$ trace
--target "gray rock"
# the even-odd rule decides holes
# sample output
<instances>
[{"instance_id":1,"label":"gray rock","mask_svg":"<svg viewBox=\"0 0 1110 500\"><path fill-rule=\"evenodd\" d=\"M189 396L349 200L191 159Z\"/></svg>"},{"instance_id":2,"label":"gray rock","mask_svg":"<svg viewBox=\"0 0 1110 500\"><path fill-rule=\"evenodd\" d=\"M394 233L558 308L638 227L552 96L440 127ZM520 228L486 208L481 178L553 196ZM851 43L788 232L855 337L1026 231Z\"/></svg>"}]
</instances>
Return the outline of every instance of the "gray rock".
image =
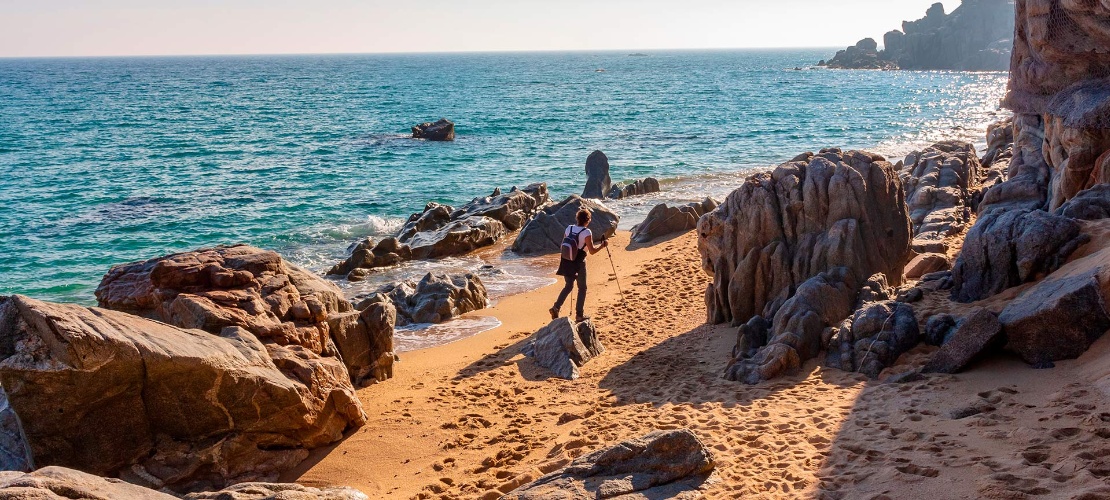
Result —
<instances>
[{"instance_id":1,"label":"gray rock","mask_svg":"<svg viewBox=\"0 0 1110 500\"><path fill-rule=\"evenodd\" d=\"M481 216L473 216L457 220L453 220L436 229L415 233L412 238L404 242L410 249L412 259L432 259L465 254L477 249L492 245L508 232L504 224L492 218Z\"/></svg>"},{"instance_id":2,"label":"gray rock","mask_svg":"<svg viewBox=\"0 0 1110 500\"><path fill-rule=\"evenodd\" d=\"M382 294L397 308L398 324L403 326L413 323L441 323L475 310L483 309L489 304L488 292L478 275L471 273L450 275L428 273L418 282L411 281L387 285L377 291Z\"/></svg>"},{"instance_id":3,"label":"gray rock","mask_svg":"<svg viewBox=\"0 0 1110 500\"><path fill-rule=\"evenodd\" d=\"M922 370L927 373L956 373L965 367L981 353L999 343L1002 338L1002 325L995 314L983 308L976 308L958 324L949 340L945 341L939 350L933 354Z\"/></svg>"},{"instance_id":4,"label":"gray rock","mask_svg":"<svg viewBox=\"0 0 1110 500\"><path fill-rule=\"evenodd\" d=\"M33 457L26 441L23 435L19 417L9 403L6 392L0 386L0 470L7 471L29 471L34 468ZM0 298L1 301L7 298Z\"/></svg>"},{"instance_id":5,"label":"gray rock","mask_svg":"<svg viewBox=\"0 0 1110 500\"><path fill-rule=\"evenodd\" d=\"M589 226L595 238L595 243L615 235L619 216L600 203L577 196L571 195L560 203L543 208L535 217L524 226L511 248L513 252L525 255L536 255L558 253L566 228L576 222L575 218L578 210L584 207L591 211L592 219Z\"/></svg>"},{"instance_id":6,"label":"gray rock","mask_svg":"<svg viewBox=\"0 0 1110 500\"><path fill-rule=\"evenodd\" d=\"M949 314L944 313L931 316L927 319L925 332L923 340L926 344L934 346L941 346L950 339L955 330L957 322L955 318Z\"/></svg>"},{"instance_id":7,"label":"gray rock","mask_svg":"<svg viewBox=\"0 0 1110 500\"><path fill-rule=\"evenodd\" d=\"M664 431L656 431L580 457L561 470L548 474L505 495L503 500L592 500L600 498L674 498L685 491L695 490L714 468L715 463L707 447L688 428Z\"/></svg>"},{"instance_id":8,"label":"gray rock","mask_svg":"<svg viewBox=\"0 0 1110 500\"><path fill-rule=\"evenodd\" d=\"M1079 193L1059 207L1054 213L1060 216L1083 220L1097 220L1110 218L1110 184L1098 184Z\"/></svg>"},{"instance_id":9,"label":"gray rock","mask_svg":"<svg viewBox=\"0 0 1110 500\"><path fill-rule=\"evenodd\" d=\"M502 222L511 231L517 230L542 207L550 202L546 183L535 183L520 189L514 187L507 193L502 194L499 189L487 197L477 198L450 213L450 220L459 220L474 216L485 216Z\"/></svg>"},{"instance_id":10,"label":"gray rock","mask_svg":"<svg viewBox=\"0 0 1110 500\"><path fill-rule=\"evenodd\" d=\"M448 120L442 118L435 122L426 122L412 127L412 136L416 139L423 139L431 141L453 141L455 137L454 123Z\"/></svg>"},{"instance_id":11,"label":"gray rock","mask_svg":"<svg viewBox=\"0 0 1110 500\"><path fill-rule=\"evenodd\" d=\"M535 333L523 350L524 355L534 358L537 365L549 369L558 377L571 380L577 379L579 375L578 368L604 352L604 348L597 336L596 328L590 320L575 324L569 318L560 317Z\"/></svg>"},{"instance_id":12,"label":"gray rock","mask_svg":"<svg viewBox=\"0 0 1110 500\"><path fill-rule=\"evenodd\" d=\"M587 176L587 181L582 194L582 198L593 199L603 199L611 188L611 179L609 175L609 163L607 157L603 152L595 150L588 156L585 167L585 172Z\"/></svg>"},{"instance_id":13,"label":"gray rock","mask_svg":"<svg viewBox=\"0 0 1110 500\"><path fill-rule=\"evenodd\" d=\"M980 216L992 210L1030 209L1044 209L1048 199L1048 187L1052 173L1045 160L1043 151L1044 135L1044 121L1040 116L1031 114L1014 114L1012 128L1013 142L1010 148L1010 156L1005 172L1005 181L991 187L982 193L978 208ZM989 170L993 171L999 168L992 164Z\"/></svg>"},{"instance_id":14,"label":"gray rock","mask_svg":"<svg viewBox=\"0 0 1110 500\"><path fill-rule=\"evenodd\" d=\"M607 197L613 199L620 199L654 193L661 191L658 179L649 177L642 180L638 180L627 185L613 185L608 192Z\"/></svg>"},{"instance_id":15,"label":"gray rock","mask_svg":"<svg viewBox=\"0 0 1110 500\"><path fill-rule=\"evenodd\" d=\"M915 257L906 265L905 272L906 278L911 279L918 279L927 274L948 270L951 266L946 255L938 253L924 253Z\"/></svg>"},{"instance_id":16,"label":"gray rock","mask_svg":"<svg viewBox=\"0 0 1110 500\"><path fill-rule=\"evenodd\" d=\"M969 232L953 267L953 286L952 298L960 302L969 302L984 299L1011 287L1032 281L1059 268L1066 258L1087 239L1080 236L1080 225L1070 218L1053 215L1041 210L1014 209L1010 210L993 210L981 216Z\"/></svg>"},{"instance_id":17,"label":"gray rock","mask_svg":"<svg viewBox=\"0 0 1110 500\"><path fill-rule=\"evenodd\" d=\"M686 205L673 207L664 203L654 206L643 222L632 228L632 241L639 243L647 243L653 240L667 235L696 229L698 221L702 215L716 208L718 202L708 198L701 203L690 203Z\"/></svg>"},{"instance_id":18,"label":"gray rock","mask_svg":"<svg viewBox=\"0 0 1110 500\"><path fill-rule=\"evenodd\" d=\"M919 253L936 252L943 253L948 250L947 238L964 230L970 222L971 216L972 192L979 187L980 164L973 146L969 143L957 141L947 141L934 144L922 151L909 153L899 173L906 191L906 199L914 229L913 249Z\"/></svg>"},{"instance_id":19,"label":"gray rock","mask_svg":"<svg viewBox=\"0 0 1110 500\"><path fill-rule=\"evenodd\" d=\"M1106 308L1106 299L1100 286L1100 279L1110 284L1110 266L1101 266L1082 273L1056 277L1052 276L1035 285L1013 300L999 315L1007 340L1006 349L1016 353L1029 363L1075 358L1081 354L1110 327L1110 316Z\"/></svg>"},{"instance_id":20,"label":"gray rock","mask_svg":"<svg viewBox=\"0 0 1110 500\"><path fill-rule=\"evenodd\" d=\"M883 369L894 364L901 354L913 348L921 339L920 331L912 307L904 303L891 301L870 304L856 311L849 325L845 323L832 338L828 350L828 364L849 371L862 373L873 379L878 377Z\"/></svg>"}]
</instances>

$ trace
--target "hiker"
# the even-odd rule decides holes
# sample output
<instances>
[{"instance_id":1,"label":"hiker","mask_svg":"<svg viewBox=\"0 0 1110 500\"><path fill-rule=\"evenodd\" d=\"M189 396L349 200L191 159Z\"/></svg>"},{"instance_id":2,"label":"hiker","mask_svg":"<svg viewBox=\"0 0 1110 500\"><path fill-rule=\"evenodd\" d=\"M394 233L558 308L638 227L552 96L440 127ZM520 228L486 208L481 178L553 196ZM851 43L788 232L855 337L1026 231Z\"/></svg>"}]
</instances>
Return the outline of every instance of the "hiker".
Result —
<instances>
[{"instance_id":1,"label":"hiker","mask_svg":"<svg viewBox=\"0 0 1110 500\"><path fill-rule=\"evenodd\" d=\"M576 224L567 227L561 247L561 261L556 274L565 278L565 285L553 307L549 311L553 320L559 318L559 311L570 293L577 279L578 290L575 322L581 322L588 319L584 314L584 307L587 288L587 282L585 258L587 250L591 255L609 246L607 241L602 241L600 245L595 246L592 233L588 226L591 220L591 214L588 209L582 208L576 214Z\"/></svg>"}]
</instances>

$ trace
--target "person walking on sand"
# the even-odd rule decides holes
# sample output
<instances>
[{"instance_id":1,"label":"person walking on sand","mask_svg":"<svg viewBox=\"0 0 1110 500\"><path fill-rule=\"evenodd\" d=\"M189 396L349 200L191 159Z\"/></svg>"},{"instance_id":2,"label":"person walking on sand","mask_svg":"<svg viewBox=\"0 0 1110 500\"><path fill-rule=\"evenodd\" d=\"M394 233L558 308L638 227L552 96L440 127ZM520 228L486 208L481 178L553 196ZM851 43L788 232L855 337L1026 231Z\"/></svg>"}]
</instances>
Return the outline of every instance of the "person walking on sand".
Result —
<instances>
[{"instance_id":1,"label":"person walking on sand","mask_svg":"<svg viewBox=\"0 0 1110 500\"><path fill-rule=\"evenodd\" d=\"M584 315L584 307L587 290L587 280L585 260L587 251L591 255L607 247L609 241L602 241L600 245L595 246L592 231L588 229L591 219L591 213L588 209L582 208L576 213L576 224L567 227L561 247L561 261L556 274L565 278L565 285L553 307L549 310L552 320L557 319L561 308L577 281L578 290L575 321L580 322L589 318Z\"/></svg>"}]
</instances>

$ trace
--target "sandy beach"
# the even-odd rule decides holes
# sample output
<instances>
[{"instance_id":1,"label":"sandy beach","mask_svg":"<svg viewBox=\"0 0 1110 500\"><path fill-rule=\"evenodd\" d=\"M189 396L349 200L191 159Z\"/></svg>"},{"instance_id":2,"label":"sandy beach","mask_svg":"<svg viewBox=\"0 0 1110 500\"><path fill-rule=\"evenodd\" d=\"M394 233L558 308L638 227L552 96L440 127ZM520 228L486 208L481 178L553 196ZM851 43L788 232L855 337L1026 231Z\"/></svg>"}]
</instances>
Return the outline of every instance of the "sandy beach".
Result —
<instances>
[{"instance_id":1,"label":"sandy beach","mask_svg":"<svg viewBox=\"0 0 1110 500\"><path fill-rule=\"evenodd\" d=\"M530 334L548 322L547 309L560 288L554 285L508 298L476 314L496 316L503 324L497 329L447 345L403 354L392 379L357 391L371 421L335 446L319 450L287 479L313 486L345 484L381 498L492 498L554 470L585 453L658 429L690 428L714 453L716 472L690 497L724 498L1106 498L1110 495L1110 339L1105 336L1078 360L1058 362L1053 370L1033 370L1015 357L989 357L957 375L927 375L913 382L883 383L886 376L920 366L936 348L922 345L905 355L877 381L810 362L796 375L753 386L723 380L720 375L735 340L735 327L706 325L703 291L710 278L699 267L695 233L688 233L644 246L629 246L629 234L621 231L611 245L624 301L604 252L588 259L590 300L586 309L598 325L606 353L583 367L578 381L555 379L519 352ZM1096 240L1076 257L1102 245Z\"/></svg>"}]
</instances>

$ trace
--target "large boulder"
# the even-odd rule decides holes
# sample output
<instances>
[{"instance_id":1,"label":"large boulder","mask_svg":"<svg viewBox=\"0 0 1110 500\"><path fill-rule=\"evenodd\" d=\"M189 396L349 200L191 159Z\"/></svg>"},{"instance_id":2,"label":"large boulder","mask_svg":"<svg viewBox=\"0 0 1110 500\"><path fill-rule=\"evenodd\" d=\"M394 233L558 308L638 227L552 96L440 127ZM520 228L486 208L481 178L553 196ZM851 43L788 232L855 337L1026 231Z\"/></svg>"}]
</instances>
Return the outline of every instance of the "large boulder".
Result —
<instances>
[{"instance_id":1,"label":"large boulder","mask_svg":"<svg viewBox=\"0 0 1110 500\"><path fill-rule=\"evenodd\" d=\"M656 431L577 458L564 468L546 475L501 497L506 500L592 500L600 498L674 498L685 491L695 490L708 476L716 465L707 447L688 428L664 431Z\"/></svg>"},{"instance_id":2,"label":"large boulder","mask_svg":"<svg viewBox=\"0 0 1110 500\"><path fill-rule=\"evenodd\" d=\"M346 431L363 426L367 418L338 357L321 357L300 345L264 344L244 328L229 326L216 335L196 329L184 329L117 311L43 302L16 295L0 301L0 381L12 410L18 415L26 447L36 466L60 465L158 488L207 489L241 481L271 481L306 458L309 450L336 442Z\"/></svg>"},{"instance_id":3,"label":"large boulder","mask_svg":"<svg viewBox=\"0 0 1110 500\"><path fill-rule=\"evenodd\" d=\"M337 316L347 315L355 311L336 285L288 262L274 252L243 245L224 246L174 254L143 261L113 266L95 291L100 307L126 312L153 319L183 328L197 328L217 335L230 326L242 327L266 343L303 347L314 354L329 357L338 355L331 333L331 326ZM386 314L378 324L362 324L344 335L363 337L362 343L383 346L392 344L392 321ZM386 352L372 353L375 358L385 356ZM353 373L359 371L353 365L348 367Z\"/></svg>"},{"instance_id":4,"label":"large boulder","mask_svg":"<svg viewBox=\"0 0 1110 500\"><path fill-rule=\"evenodd\" d=\"M433 230L428 230L415 233L411 238L402 241L410 250L412 259L432 259L465 254L477 249L492 245L508 232L505 225L493 218L482 216L471 216L452 220Z\"/></svg>"},{"instance_id":5,"label":"large boulder","mask_svg":"<svg viewBox=\"0 0 1110 500\"><path fill-rule=\"evenodd\" d=\"M378 303L367 305L360 310L329 315L328 322L334 344L348 371L352 382L360 385L368 383L388 380L393 377L394 347L394 330L398 317L397 310L391 303L383 301Z\"/></svg>"},{"instance_id":6,"label":"large boulder","mask_svg":"<svg viewBox=\"0 0 1110 500\"><path fill-rule=\"evenodd\" d=\"M830 337L826 361L827 365L847 371L863 373L871 378L877 378L883 369L894 364L898 357L918 344L922 338L913 308L903 302L889 301L869 303L857 310L851 319L843 322Z\"/></svg>"},{"instance_id":7,"label":"large boulder","mask_svg":"<svg viewBox=\"0 0 1110 500\"><path fill-rule=\"evenodd\" d=\"M910 153L906 158L900 174L906 193L906 200L914 230L913 249L918 252L946 252L949 246L945 239L962 231L970 224L972 212L972 193L979 186L980 164L973 146L969 143L957 141L948 141L934 144L924 150Z\"/></svg>"},{"instance_id":8,"label":"large boulder","mask_svg":"<svg viewBox=\"0 0 1110 500\"><path fill-rule=\"evenodd\" d=\"M412 127L412 136L416 139L423 139L431 141L453 141L455 136L454 123L444 118L434 122L426 122Z\"/></svg>"},{"instance_id":9,"label":"large boulder","mask_svg":"<svg viewBox=\"0 0 1110 500\"><path fill-rule=\"evenodd\" d=\"M646 243L660 237L675 233L683 232L696 229L700 217L716 208L719 204L710 198L706 198L702 203L691 203L680 206L670 206L665 203L657 205L649 212L644 221L632 228L632 241L639 243Z\"/></svg>"},{"instance_id":10,"label":"large boulder","mask_svg":"<svg viewBox=\"0 0 1110 500\"><path fill-rule=\"evenodd\" d=\"M555 320L535 333L523 350L524 355L534 358L537 365L549 369L558 377L573 380L579 377L579 368L605 351L597 335L596 329L590 319L576 324L566 317L562 317Z\"/></svg>"},{"instance_id":11,"label":"large boulder","mask_svg":"<svg viewBox=\"0 0 1110 500\"><path fill-rule=\"evenodd\" d=\"M1043 143L1044 136L1043 121L1039 115L1019 114L1012 118L1012 129L1013 142L1010 148L1010 157L1006 160L1005 181L992 186L983 193L978 206L978 213L983 214L996 209L1008 210L1013 209L1044 209L1048 198L1048 188L1051 172L1043 156ZM993 172L997 169L993 162L987 171Z\"/></svg>"},{"instance_id":12,"label":"large boulder","mask_svg":"<svg viewBox=\"0 0 1110 500\"><path fill-rule=\"evenodd\" d=\"M1034 364L1077 357L1110 328L1110 314L1107 310L1107 298L1104 291L1110 289L1110 265L1100 265L1079 273L1069 273L1062 276L1051 276L1024 292L1007 306L999 316L1007 339L1006 348L1016 353L1028 362Z\"/></svg>"},{"instance_id":13,"label":"large boulder","mask_svg":"<svg viewBox=\"0 0 1110 500\"><path fill-rule=\"evenodd\" d=\"M428 273L418 282L408 281L387 285L377 291L397 308L398 324L403 326L413 323L441 323L469 312L485 308L489 302L488 293L480 278L476 274L470 273L453 275Z\"/></svg>"},{"instance_id":14,"label":"large boulder","mask_svg":"<svg viewBox=\"0 0 1110 500\"><path fill-rule=\"evenodd\" d=\"M560 203L543 208L532 220L527 223L518 235L511 248L514 252L525 255L534 255L558 253L565 231L568 226L576 223L576 214L582 208L588 208L593 215L589 226L595 238L595 243L615 235L619 220L619 216L600 203L572 194Z\"/></svg>"},{"instance_id":15,"label":"large boulder","mask_svg":"<svg viewBox=\"0 0 1110 500\"><path fill-rule=\"evenodd\" d=\"M985 350L997 344L1002 338L1002 325L997 316L991 311L981 308L977 308L956 325L950 337L943 342L939 350L933 354L923 368L922 372L955 373L961 370Z\"/></svg>"},{"instance_id":16,"label":"large boulder","mask_svg":"<svg viewBox=\"0 0 1110 500\"><path fill-rule=\"evenodd\" d=\"M1087 240L1080 232L1080 226L1076 221L1039 210L1013 209L1009 210L993 210L981 216L969 232L953 267L953 299L962 302L970 302L987 298L1008 288L1032 281L1057 269L1078 246Z\"/></svg>"},{"instance_id":17,"label":"large boulder","mask_svg":"<svg viewBox=\"0 0 1110 500\"><path fill-rule=\"evenodd\" d=\"M609 175L609 164L607 156L601 151L596 150L588 156L585 167L585 172L587 176L587 181L582 194L582 198L595 199L603 199L611 188L611 179Z\"/></svg>"},{"instance_id":18,"label":"large boulder","mask_svg":"<svg viewBox=\"0 0 1110 500\"><path fill-rule=\"evenodd\" d=\"M839 51L825 65L830 68L837 69L897 69L896 63L882 58L877 48L877 42L871 38L866 38L859 41L855 45Z\"/></svg>"},{"instance_id":19,"label":"large boulder","mask_svg":"<svg viewBox=\"0 0 1110 500\"><path fill-rule=\"evenodd\" d=\"M706 292L708 322L740 325L756 315L771 317L803 282L821 273L837 267L846 267L858 284L876 273L883 273L891 286L899 286L903 280L903 270L910 257L911 229L901 184L891 164L873 153L826 149L815 155L808 153L780 166L772 173L762 173L751 176L716 209L701 218L698 225L698 244L703 269L714 278Z\"/></svg>"},{"instance_id":20,"label":"large boulder","mask_svg":"<svg viewBox=\"0 0 1110 500\"><path fill-rule=\"evenodd\" d=\"M69 499L92 500L177 500L178 497L116 479L110 479L63 467L47 466L30 473L7 471L0 472L0 500L56 500Z\"/></svg>"}]
</instances>

